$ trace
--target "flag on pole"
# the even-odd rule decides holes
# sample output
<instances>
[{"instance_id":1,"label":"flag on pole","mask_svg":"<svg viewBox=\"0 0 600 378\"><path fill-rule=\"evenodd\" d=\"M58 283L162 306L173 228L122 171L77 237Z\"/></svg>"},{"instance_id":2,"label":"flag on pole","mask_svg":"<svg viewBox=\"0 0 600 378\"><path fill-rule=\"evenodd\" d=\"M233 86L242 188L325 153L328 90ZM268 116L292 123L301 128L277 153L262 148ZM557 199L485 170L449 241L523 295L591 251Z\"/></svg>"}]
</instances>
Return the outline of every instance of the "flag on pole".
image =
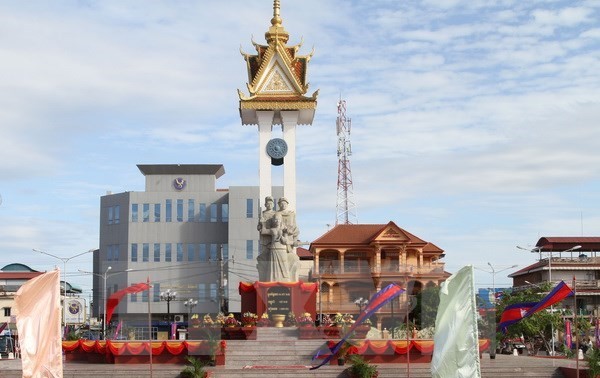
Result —
<instances>
[{"instance_id":1,"label":"flag on pole","mask_svg":"<svg viewBox=\"0 0 600 378\"><path fill-rule=\"evenodd\" d=\"M567 349L570 350L572 347L572 339L571 322L568 320L566 320L565 323L565 341Z\"/></svg>"},{"instance_id":2,"label":"flag on pole","mask_svg":"<svg viewBox=\"0 0 600 378\"><path fill-rule=\"evenodd\" d=\"M564 281L561 281L548 295L538 302L517 303L506 307L501 316L501 319L498 328L505 334L507 327L518 322L523 319L552 305L559 302L568 297L573 295L573 292Z\"/></svg>"},{"instance_id":3,"label":"flag on pole","mask_svg":"<svg viewBox=\"0 0 600 378\"><path fill-rule=\"evenodd\" d=\"M0 325L0 333L2 333L5 328L6 328L8 324L9 323L5 322L1 324Z\"/></svg>"},{"instance_id":4,"label":"flag on pole","mask_svg":"<svg viewBox=\"0 0 600 378\"><path fill-rule=\"evenodd\" d=\"M353 324L344 334L339 342L332 347L327 349L329 353L319 365L313 367L309 370L319 369L318 368L326 364L337 354L348 338L354 331L360 325L386 303L395 298L405 291L399 285L392 283L381 290L372 296L364 310L359 315ZM320 357L323 347L312 357L313 362Z\"/></svg>"},{"instance_id":5,"label":"flag on pole","mask_svg":"<svg viewBox=\"0 0 600 378\"><path fill-rule=\"evenodd\" d=\"M128 294L141 292L147 290L149 290L150 286L148 283L138 283L118 291L109 296L106 307L106 324L110 323L113 313L116 308L123 297Z\"/></svg>"},{"instance_id":6,"label":"flag on pole","mask_svg":"<svg viewBox=\"0 0 600 378\"><path fill-rule=\"evenodd\" d=\"M61 327L60 274L58 270L54 270L31 279L21 286L17 292L15 300L17 315L17 327L21 349L22 367L22 377L52 377L63 378Z\"/></svg>"},{"instance_id":7,"label":"flag on pole","mask_svg":"<svg viewBox=\"0 0 600 378\"><path fill-rule=\"evenodd\" d=\"M477 309L475 295L473 266L469 265L462 268L443 283L440 292L440 301L435 323L434 348L431 364L432 378L481 378L477 321Z\"/></svg>"}]
</instances>

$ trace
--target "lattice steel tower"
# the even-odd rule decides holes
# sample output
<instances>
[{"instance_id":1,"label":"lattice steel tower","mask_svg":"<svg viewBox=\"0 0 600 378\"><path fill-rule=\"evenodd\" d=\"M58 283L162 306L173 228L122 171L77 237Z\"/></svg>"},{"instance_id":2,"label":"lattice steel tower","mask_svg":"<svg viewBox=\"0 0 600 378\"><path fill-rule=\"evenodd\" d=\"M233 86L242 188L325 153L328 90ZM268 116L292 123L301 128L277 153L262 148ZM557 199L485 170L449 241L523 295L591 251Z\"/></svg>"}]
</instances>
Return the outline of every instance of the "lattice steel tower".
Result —
<instances>
[{"instance_id":1,"label":"lattice steel tower","mask_svg":"<svg viewBox=\"0 0 600 378\"><path fill-rule=\"evenodd\" d=\"M353 187L351 170L349 157L351 156L351 145L350 141L351 125L351 120L346 117L346 104L345 100L340 99L337 105L338 109L338 114L336 122L338 141L338 174L337 187L336 224L355 224L358 222L356 212L356 206L353 199Z\"/></svg>"}]
</instances>

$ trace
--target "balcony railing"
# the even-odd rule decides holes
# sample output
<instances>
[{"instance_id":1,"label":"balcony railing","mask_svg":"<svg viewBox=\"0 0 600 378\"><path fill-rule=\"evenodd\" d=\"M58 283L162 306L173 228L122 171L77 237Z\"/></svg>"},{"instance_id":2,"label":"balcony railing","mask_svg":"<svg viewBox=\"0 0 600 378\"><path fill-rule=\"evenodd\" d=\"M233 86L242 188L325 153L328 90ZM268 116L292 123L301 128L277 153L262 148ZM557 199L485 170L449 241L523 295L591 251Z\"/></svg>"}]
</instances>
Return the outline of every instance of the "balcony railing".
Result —
<instances>
[{"instance_id":1,"label":"balcony railing","mask_svg":"<svg viewBox=\"0 0 600 378\"><path fill-rule=\"evenodd\" d=\"M342 272L340 261L322 261L319 266L319 274L323 275L342 274L370 273L374 270L367 261L345 261L343 273ZM406 267L392 264L382 264L380 273L385 275L386 274L407 275L411 276L417 274L443 273L444 269L444 264L434 264L406 271Z\"/></svg>"}]
</instances>

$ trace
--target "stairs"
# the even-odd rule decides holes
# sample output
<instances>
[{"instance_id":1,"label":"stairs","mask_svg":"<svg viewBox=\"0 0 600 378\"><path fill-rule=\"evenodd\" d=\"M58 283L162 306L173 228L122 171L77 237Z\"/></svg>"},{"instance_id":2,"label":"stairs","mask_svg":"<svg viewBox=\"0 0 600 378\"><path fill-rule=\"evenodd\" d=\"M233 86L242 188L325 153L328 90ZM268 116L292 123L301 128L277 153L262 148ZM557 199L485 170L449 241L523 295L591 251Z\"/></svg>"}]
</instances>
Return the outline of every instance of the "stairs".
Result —
<instances>
[{"instance_id":1,"label":"stairs","mask_svg":"<svg viewBox=\"0 0 600 378\"><path fill-rule=\"evenodd\" d=\"M270 377L285 378L317 377L324 378L342 378L347 376L344 372L348 366L326 365L316 370L309 370L311 359L317 349L324 344L325 340L297 340L295 328L257 328L257 340L228 340L225 365L207 368L213 378L266 378ZM484 354L481 359L482 378L514 378L519 377L564 378L558 366L575 366L575 361L560 359L505 355L497 355L495 360L491 360L488 354ZM119 377L136 378L148 377L157 378L176 378L183 369L183 365L165 364L154 364L151 376L148 364L128 364L114 365L67 362L64 367L64 378L86 377L113 378ZM377 364L380 378L390 378L407 377L410 369L410 378L431 378L430 363L413 363L408 366L404 364ZM17 378L22 376L20 360L0 360L0 378Z\"/></svg>"}]
</instances>

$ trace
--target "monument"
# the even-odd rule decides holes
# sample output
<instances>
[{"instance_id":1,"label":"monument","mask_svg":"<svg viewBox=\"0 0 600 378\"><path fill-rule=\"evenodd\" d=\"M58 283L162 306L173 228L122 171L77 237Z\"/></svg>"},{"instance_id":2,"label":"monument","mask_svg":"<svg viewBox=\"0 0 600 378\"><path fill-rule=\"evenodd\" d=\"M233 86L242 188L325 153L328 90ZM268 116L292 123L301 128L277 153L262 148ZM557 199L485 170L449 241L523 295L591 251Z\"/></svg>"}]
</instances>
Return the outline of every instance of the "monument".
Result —
<instances>
[{"instance_id":1,"label":"monument","mask_svg":"<svg viewBox=\"0 0 600 378\"><path fill-rule=\"evenodd\" d=\"M271 25L265 35L267 45L261 45L253 41L256 51L254 55L241 52L246 62L248 74L247 95L238 89L240 117L243 125L258 126L259 140L259 196L266 201L257 226L260 242L260 251L257 259L258 281L254 283L240 283L240 292L242 299L242 312L248 311L257 313L282 314L308 312L315 316L316 284L300 282L298 275L299 258L296 252L299 243L299 230L296 220L296 125L312 125L316 107L318 90L308 97L307 68L312 55L298 55L301 44L288 46L289 34L284 28L280 14L280 0L274 0ZM273 178L272 167L281 167L283 171L283 197L277 199L277 210L272 195ZM281 135L273 135L274 130L279 133Z\"/></svg>"}]
</instances>

